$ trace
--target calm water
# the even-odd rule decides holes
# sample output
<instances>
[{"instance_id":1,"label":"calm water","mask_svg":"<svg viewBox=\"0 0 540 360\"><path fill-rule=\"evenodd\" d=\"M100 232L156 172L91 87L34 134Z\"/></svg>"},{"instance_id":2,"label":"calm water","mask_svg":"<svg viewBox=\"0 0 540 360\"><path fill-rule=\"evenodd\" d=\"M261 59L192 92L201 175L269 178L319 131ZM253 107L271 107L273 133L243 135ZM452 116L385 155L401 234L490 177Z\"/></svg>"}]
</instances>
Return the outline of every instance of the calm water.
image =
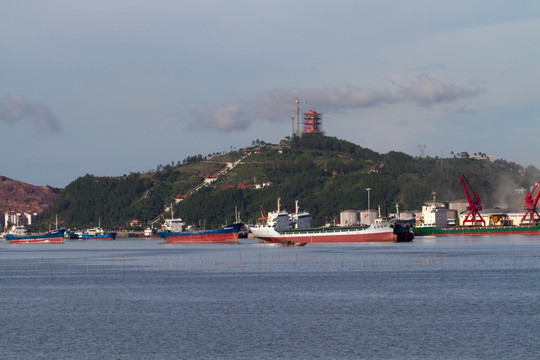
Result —
<instances>
[{"instance_id":1,"label":"calm water","mask_svg":"<svg viewBox=\"0 0 540 360\"><path fill-rule=\"evenodd\" d=\"M159 239L141 240L133 239L89 242L68 240L64 245L11 245L0 241L0 358L6 359L380 359L533 359L540 355L540 237L525 236L418 238L411 244L310 245L303 248L284 248L247 241L238 245L164 245Z\"/></svg>"}]
</instances>

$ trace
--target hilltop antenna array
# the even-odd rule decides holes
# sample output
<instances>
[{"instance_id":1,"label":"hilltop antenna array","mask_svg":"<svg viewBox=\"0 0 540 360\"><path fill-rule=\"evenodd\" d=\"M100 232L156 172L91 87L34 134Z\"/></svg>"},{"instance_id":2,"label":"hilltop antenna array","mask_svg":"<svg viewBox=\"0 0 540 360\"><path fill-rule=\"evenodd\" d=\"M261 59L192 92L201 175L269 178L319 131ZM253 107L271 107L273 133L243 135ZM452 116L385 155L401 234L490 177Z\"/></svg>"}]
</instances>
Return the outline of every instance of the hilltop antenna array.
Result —
<instances>
[{"instance_id":1,"label":"hilltop antenna array","mask_svg":"<svg viewBox=\"0 0 540 360\"><path fill-rule=\"evenodd\" d=\"M304 103L302 104L307 104L307 101L305 100L300 101L298 97L296 97L296 100L286 100L266 101L258 101L258 103L295 103L296 105L296 111L297 129L296 133L298 137L300 134L299 126L300 126L299 122L300 116L299 117L300 111L300 102ZM294 117L293 119L294 114L291 116L293 132L294 135Z\"/></svg>"},{"instance_id":2,"label":"hilltop antenna array","mask_svg":"<svg viewBox=\"0 0 540 360\"><path fill-rule=\"evenodd\" d=\"M418 147L420 150L420 157L423 158L425 157L425 150L427 147L427 145L425 144L419 144Z\"/></svg>"}]
</instances>

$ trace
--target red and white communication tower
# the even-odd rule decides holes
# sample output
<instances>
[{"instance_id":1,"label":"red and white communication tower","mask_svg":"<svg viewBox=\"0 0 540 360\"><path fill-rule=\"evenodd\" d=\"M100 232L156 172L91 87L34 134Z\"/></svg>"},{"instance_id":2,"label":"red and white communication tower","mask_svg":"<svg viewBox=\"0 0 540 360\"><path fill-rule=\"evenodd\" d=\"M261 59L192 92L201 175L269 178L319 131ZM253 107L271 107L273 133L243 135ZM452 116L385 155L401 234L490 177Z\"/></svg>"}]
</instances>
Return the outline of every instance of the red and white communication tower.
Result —
<instances>
[{"instance_id":1,"label":"red and white communication tower","mask_svg":"<svg viewBox=\"0 0 540 360\"><path fill-rule=\"evenodd\" d=\"M306 113L304 113L304 133L318 133L322 134L323 132L321 129L321 114L316 112L315 110L310 110Z\"/></svg>"}]
</instances>

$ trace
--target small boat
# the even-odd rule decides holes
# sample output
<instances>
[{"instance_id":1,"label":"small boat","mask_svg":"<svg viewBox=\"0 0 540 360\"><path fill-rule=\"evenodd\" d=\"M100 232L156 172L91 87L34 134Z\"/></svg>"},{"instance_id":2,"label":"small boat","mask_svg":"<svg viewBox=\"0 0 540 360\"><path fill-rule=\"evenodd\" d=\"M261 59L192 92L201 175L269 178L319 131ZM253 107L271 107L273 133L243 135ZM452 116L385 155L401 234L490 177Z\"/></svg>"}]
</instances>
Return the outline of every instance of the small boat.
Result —
<instances>
[{"instance_id":1,"label":"small boat","mask_svg":"<svg viewBox=\"0 0 540 360\"><path fill-rule=\"evenodd\" d=\"M306 245L308 243L306 242L295 242L284 240L282 240L279 244L280 246L285 247L302 247Z\"/></svg>"},{"instance_id":2,"label":"small boat","mask_svg":"<svg viewBox=\"0 0 540 360\"><path fill-rule=\"evenodd\" d=\"M88 229L87 231L83 233L82 238L82 239L87 240L114 240L116 237L117 232L108 232L110 231L105 232L101 227L97 227L97 228Z\"/></svg>"},{"instance_id":3,"label":"small boat","mask_svg":"<svg viewBox=\"0 0 540 360\"><path fill-rule=\"evenodd\" d=\"M82 239L83 235L83 232L81 231L66 231L65 236L67 238L72 239L70 240Z\"/></svg>"},{"instance_id":4,"label":"small boat","mask_svg":"<svg viewBox=\"0 0 540 360\"><path fill-rule=\"evenodd\" d=\"M65 229L56 229L44 233L32 234L26 234L28 233L18 235L13 233L9 233L5 235L6 240L13 244L29 244L48 243L52 243L59 244L63 243Z\"/></svg>"}]
</instances>

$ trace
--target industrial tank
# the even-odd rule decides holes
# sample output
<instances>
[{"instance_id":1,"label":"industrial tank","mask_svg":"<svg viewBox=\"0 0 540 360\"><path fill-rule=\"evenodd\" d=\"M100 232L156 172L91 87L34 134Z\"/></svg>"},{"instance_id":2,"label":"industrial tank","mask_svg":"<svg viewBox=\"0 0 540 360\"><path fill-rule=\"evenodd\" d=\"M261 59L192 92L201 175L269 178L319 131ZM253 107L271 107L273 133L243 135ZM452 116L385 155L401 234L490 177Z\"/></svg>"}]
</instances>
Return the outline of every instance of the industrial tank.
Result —
<instances>
[{"instance_id":1,"label":"industrial tank","mask_svg":"<svg viewBox=\"0 0 540 360\"><path fill-rule=\"evenodd\" d=\"M340 212L340 226L355 226L359 224L359 212L356 210L343 210L345 211Z\"/></svg>"},{"instance_id":2,"label":"industrial tank","mask_svg":"<svg viewBox=\"0 0 540 360\"><path fill-rule=\"evenodd\" d=\"M468 206L469 205L467 200L465 199L461 199L459 200L454 200L449 202L449 209L456 210L457 210L458 213L460 213L466 210Z\"/></svg>"},{"instance_id":3,"label":"industrial tank","mask_svg":"<svg viewBox=\"0 0 540 360\"><path fill-rule=\"evenodd\" d=\"M360 224L365 225L369 225L373 224L378 217L378 211L376 210L361 210L360 213Z\"/></svg>"}]
</instances>

